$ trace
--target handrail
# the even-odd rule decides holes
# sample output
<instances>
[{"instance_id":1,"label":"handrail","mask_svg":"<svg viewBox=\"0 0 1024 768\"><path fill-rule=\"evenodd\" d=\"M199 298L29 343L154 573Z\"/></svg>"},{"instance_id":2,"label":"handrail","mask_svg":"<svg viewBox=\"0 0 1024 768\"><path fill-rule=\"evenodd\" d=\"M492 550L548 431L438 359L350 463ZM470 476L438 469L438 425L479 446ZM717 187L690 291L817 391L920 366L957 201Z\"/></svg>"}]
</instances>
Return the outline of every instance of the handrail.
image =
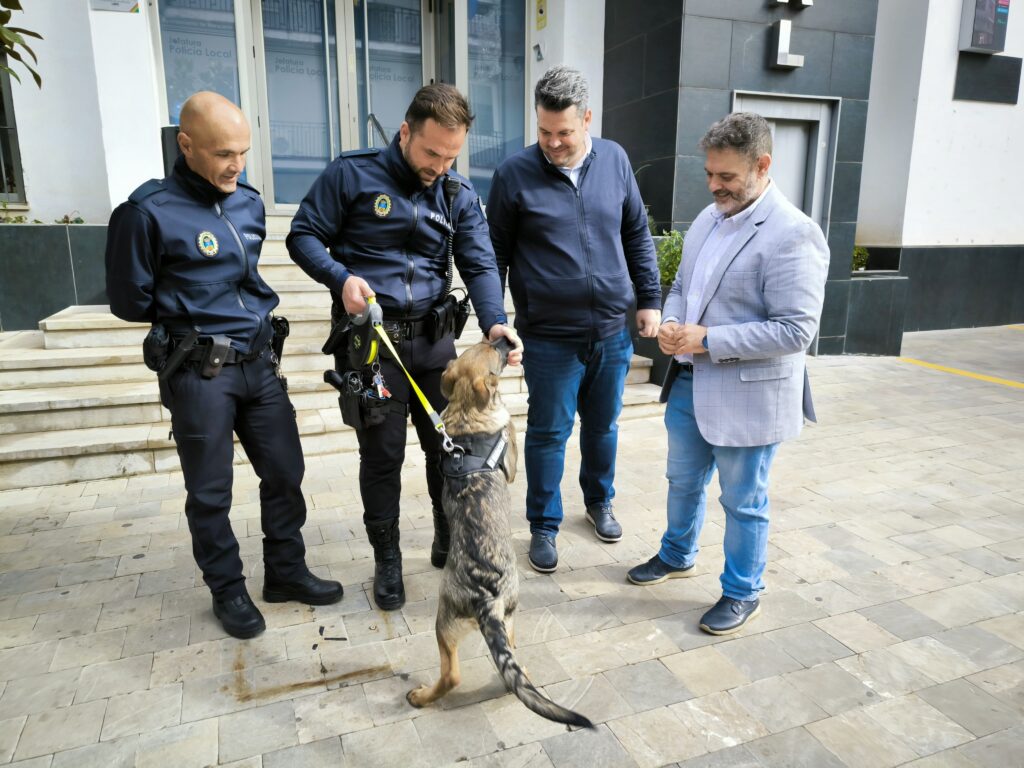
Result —
<instances>
[{"instance_id":1,"label":"handrail","mask_svg":"<svg viewBox=\"0 0 1024 768\"><path fill-rule=\"evenodd\" d=\"M376 116L371 112L367 118L367 139L369 147L374 147L374 134L370 130L372 127L383 141L386 148L390 144L390 140Z\"/></svg>"}]
</instances>

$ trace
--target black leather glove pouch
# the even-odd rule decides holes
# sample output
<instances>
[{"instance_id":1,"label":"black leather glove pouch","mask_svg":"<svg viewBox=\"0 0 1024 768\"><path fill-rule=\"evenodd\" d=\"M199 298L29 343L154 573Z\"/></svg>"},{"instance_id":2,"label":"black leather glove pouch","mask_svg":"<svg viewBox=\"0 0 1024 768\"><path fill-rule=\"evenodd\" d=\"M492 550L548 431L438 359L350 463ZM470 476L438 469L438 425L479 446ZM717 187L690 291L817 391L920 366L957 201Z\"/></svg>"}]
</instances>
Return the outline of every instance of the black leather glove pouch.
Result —
<instances>
[{"instance_id":1,"label":"black leather glove pouch","mask_svg":"<svg viewBox=\"0 0 1024 768\"><path fill-rule=\"evenodd\" d=\"M166 328L161 324L153 324L143 342L143 356L144 364L151 370L155 372L162 370L167 361L170 350L170 336Z\"/></svg>"}]
</instances>

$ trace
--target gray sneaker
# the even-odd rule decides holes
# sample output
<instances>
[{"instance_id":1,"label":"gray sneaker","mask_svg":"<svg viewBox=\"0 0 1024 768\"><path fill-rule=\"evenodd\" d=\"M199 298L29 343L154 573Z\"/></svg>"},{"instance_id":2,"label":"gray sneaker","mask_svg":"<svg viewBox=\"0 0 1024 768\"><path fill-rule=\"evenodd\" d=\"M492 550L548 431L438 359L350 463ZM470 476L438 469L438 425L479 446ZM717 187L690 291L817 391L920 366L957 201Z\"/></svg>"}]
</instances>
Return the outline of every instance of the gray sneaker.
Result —
<instances>
[{"instance_id":1,"label":"gray sneaker","mask_svg":"<svg viewBox=\"0 0 1024 768\"><path fill-rule=\"evenodd\" d=\"M543 533L533 533L529 550L529 561L532 568L540 573L551 573L557 569L558 558L554 535Z\"/></svg>"}]
</instances>

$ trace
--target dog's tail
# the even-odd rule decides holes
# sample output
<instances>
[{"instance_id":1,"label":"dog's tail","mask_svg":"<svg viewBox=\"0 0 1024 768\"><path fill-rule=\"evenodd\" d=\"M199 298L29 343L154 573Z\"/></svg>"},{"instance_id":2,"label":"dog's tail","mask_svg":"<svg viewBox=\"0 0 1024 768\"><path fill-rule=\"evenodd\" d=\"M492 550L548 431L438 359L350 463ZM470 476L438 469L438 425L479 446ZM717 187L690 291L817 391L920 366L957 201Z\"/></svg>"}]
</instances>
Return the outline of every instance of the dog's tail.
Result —
<instances>
[{"instance_id":1,"label":"dog's tail","mask_svg":"<svg viewBox=\"0 0 1024 768\"><path fill-rule=\"evenodd\" d=\"M477 603L476 610L479 627L500 674L508 690L517 696L528 709L549 720L579 727L594 728L593 723L585 716L561 706L547 698L531 683L513 655L505 625L496 602L491 598L487 598Z\"/></svg>"}]
</instances>

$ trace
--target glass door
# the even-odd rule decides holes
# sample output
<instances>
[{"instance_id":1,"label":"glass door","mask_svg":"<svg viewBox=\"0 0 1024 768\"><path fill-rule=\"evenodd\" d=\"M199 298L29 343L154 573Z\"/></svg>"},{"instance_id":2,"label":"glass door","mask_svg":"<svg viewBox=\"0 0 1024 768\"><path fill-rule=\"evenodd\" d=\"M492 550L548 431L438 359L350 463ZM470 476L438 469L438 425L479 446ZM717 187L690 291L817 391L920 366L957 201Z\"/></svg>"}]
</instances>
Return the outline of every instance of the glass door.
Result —
<instances>
[{"instance_id":1,"label":"glass door","mask_svg":"<svg viewBox=\"0 0 1024 768\"><path fill-rule=\"evenodd\" d=\"M383 147L394 137L404 119L405 111L416 92L424 84L423 45L423 20L420 0L356 0L354 19L359 122L358 139L360 147Z\"/></svg>"},{"instance_id":2,"label":"glass door","mask_svg":"<svg viewBox=\"0 0 1024 768\"><path fill-rule=\"evenodd\" d=\"M478 194L486 201L494 172L501 161L525 146L525 52L526 15L525 0L472 0L468 4L468 83L459 86L469 96L471 107L476 117L468 138L469 150L469 176Z\"/></svg>"},{"instance_id":3,"label":"glass door","mask_svg":"<svg viewBox=\"0 0 1024 768\"><path fill-rule=\"evenodd\" d=\"M269 207L290 206L299 203L322 170L341 150L336 16L334 0L251 0L256 42L254 48L259 109L258 123L264 149L264 167L271 169L264 177L264 195Z\"/></svg>"}]
</instances>

